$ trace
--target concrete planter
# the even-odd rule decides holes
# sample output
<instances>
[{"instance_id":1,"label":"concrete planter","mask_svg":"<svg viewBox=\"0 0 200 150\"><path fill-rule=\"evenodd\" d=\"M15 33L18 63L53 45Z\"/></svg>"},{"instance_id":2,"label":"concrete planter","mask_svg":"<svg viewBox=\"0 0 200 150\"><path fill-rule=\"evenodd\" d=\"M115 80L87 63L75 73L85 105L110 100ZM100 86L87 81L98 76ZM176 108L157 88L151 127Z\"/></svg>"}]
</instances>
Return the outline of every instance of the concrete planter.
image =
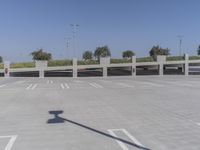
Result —
<instances>
[{"instance_id":1,"label":"concrete planter","mask_svg":"<svg viewBox=\"0 0 200 150\"><path fill-rule=\"evenodd\" d=\"M35 61L36 70L37 68L39 71L39 76L40 78L44 78L44 69L48 67L48 61L44 60L45 61L41 60L39 60Z\"/></svg>"},{"instance_id":2,"label":"concrete planter","mask_svg":"<svg viewBox=\"0 0 200 150\"><path fill-rule=\"evenodd\" d=\"M41 60L36 60L35 63L36 68L39 69L43 69L48 67L48 61L44 60L45 61Z\"/></svg>"}]
</instances>

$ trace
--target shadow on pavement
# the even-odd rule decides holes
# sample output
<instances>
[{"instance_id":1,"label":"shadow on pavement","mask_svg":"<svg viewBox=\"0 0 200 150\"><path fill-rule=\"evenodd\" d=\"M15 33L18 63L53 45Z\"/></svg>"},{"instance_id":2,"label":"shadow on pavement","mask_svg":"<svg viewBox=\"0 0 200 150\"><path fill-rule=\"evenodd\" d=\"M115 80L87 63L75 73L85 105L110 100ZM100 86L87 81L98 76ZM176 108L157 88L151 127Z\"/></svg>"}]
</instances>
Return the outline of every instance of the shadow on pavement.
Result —
<instances>
[{"instance_id":1,"label":"shadow on pavement","mask_svg":"<svg viewBox=\"0 0 200 150\"><path fill-rule=\"evenodd\" d=\"M122 142L125 144L135 147L142 150L151 150L151 149L143 147L131 142L118 137L113 136L109 134L93 128L83 124L67 119L61 117L58 115L63 113L63 111L61 110L57 111L49 111L49 114L54 115L54 118L52 119L50 119L46 122L49 124L54 124L67 122L72 124L83 128L96 133L98 134L106 137L109 138Z\"/></svg>"}]
</instances>

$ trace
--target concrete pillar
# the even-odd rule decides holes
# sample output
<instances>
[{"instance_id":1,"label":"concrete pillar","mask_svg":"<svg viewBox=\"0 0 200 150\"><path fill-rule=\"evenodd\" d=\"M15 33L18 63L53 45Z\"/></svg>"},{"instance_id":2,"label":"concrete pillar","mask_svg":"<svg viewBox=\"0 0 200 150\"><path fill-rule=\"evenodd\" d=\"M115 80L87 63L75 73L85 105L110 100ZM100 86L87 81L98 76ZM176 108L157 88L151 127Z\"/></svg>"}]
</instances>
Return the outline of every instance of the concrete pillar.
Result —
<instances>
[{"instance_id":1,"label":"concrete pillar","mask_svg":"<svg viewBox=\"0 0 200 150\"><path fill-rule=\"evenodd\" d=\"M103 70L103 77L107 77L107 70L110 65L110 57L102 57L104 58L100 58L100 65L102 66Z\"/></svg>"},{"instance_id":2,"label":"concrete pillar","mask_svg":"<svg viewBox=\"0 0 200 150\"><path fill-rule=\"evenodd\" d=\"M10 62L9 61L5 61L4 64L4 77L10 77Z\"/></svg>"},{"instance_id":3,"label":"concrete pillar","mask_svg":"<svg viewBox=\"0 0 200 150\"><path fill-rule=\"evenodd\" d=\"M77 78L78 74L77 63L77 58L73 58L73 78Z\"/></svg>"},{"instance_id":4,"label":"concrete pillar","mask_svg":"<svg viewBox=\"0 0 200 150\"><path fill-rule=\"evenodd\" d=\"M159 66L159 75L162 76L163 76L163 64L160 63Z\"/></svg>"},{"instance_id":5,"label":"concrete pillar","mask_svg":"<svg viewBox=\"0 0 200 150\"><path fill-rule=\"evenodd\" d=\"M136 76L136 56L132 56L132 76Z\"/></svg>"},{"instance_id":6,"label":"concrete pillar","mask_svg":"<svg viewBox=\"0 0 200 150\"><path fill-rule=\"evenodd\" d=\"M162 76L163 76L164 72L163 74L164 70L164 64L166 61L166 56L164 55L158 55L157 57L157 61L159 64L159 75Z\"/></svg>"},{"instance_id":7,"label":"concrete pillar","mask_svg":"<svg viewBox=\"0 0 200 150\"><path fill-rule=\"evenodd\" d=\"M40 69L42 70L39 70L39 78L44 78L44 70Z\"/></svg>"},{"instance_id":8,"label":"concrete pillar","mask_svg":"<svg viewBox=\"0 0 200 150\"><path fill-rule=\"evenodd\" d=\"M46 69L48 65L48 61L44 60L45 61L41 60L36 60L38 61L35 61L36 68L39 72L39 78L44 78L44 73L45 67Z\"/></svg>"},{"instance_id":9,"label":"concrete pillar","mask_svg":"<svg viewBox=\"0 0 200 150\"><path fill-rule=\"evenodd\" d=\"M185 67L184 68L185 72L185 76L188 76L189 74L189 55L187 54L185 54Z\"/></svg>"}]
</instances>

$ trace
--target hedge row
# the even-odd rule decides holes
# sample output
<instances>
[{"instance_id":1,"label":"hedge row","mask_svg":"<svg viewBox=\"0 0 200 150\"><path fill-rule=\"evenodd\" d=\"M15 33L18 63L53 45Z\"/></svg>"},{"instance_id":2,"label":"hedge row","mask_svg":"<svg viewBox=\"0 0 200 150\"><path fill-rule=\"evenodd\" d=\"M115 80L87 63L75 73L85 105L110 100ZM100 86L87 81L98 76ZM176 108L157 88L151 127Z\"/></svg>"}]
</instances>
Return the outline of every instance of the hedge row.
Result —
<instances>
[{"instance_id":1,"label":"hedge row","mask_svg":"<svg viewBox=\"0 0 200 150\"><path fill-rule=\"evenodd\" d=\"M50 60L49 62L48 60L48 65L49 67L60 66L71 66L73 64L72 61L73 60Z\"/></svg>"},{"instance_id":2,"label":"hedge row","mask_svg":"<svg viewBox=\"0 0 200 150\"><path fill-rule=\"evenodd\" d=\"M178 61L185 60L184 56L168 56L167 58L166 56L166 61Z\"/></svg>"},{"instance_id":3,"label":"hedge row","mask_svg":"<svg viewBox=\"0 0 200 150\"><path fill-rule=\"evenodd\" d=\"M99 62L95 60L88 60L86 61L82 60L78 60L77 64L80 65L90 65L99 64Z\"/></svg>"},{"instance_id":4,"label":"hedge row","mask_svg":"<svg viewBox=\"0 0 200 150\"><path fill-rule=\"evenodd\" d=\"M131 63L132 61L132 59L123 59L111 58L110 61L111 64L124 63Z\"/></svg>"},{"instance_id":5,"label":"hedge row","mask_svg":"<svg viewBox=\"0 0 200 150\"><path fill-rule=\"evenodd\" d=\"M35 63L33 62L21 62L17 63L12 63L10 64L10 68L34 68L35 67Z\"/></svg>"},{"instance_id":6,"label":"hedge row","mask_svg":"<svg viewBox=\"0 0 200 150\"><path fill-rule=\"evenodd\" d=\"M200 58L200 56L189 56L189 60L199 60Z\"/></svg>"},{"instance_id":7,"label":"hedge row","mask_svg":"<svg viewBox=\"0 0 200 150\"><path fill-rule=\"evenodd\" d=\"M0 64L0 69L3 69L4 67L4 66L1 62Z\"/></svg>"},{"instance_id":8,"label":"hedge row","mask_svg":"<svg viewBox=\"0 0 200 150\"><path fill-rule=\"evenodd\" d=\"M155 60L151 57L139 57L141 58L136 58L136 62L154 62Z\"/></svg>"}]
</instances>

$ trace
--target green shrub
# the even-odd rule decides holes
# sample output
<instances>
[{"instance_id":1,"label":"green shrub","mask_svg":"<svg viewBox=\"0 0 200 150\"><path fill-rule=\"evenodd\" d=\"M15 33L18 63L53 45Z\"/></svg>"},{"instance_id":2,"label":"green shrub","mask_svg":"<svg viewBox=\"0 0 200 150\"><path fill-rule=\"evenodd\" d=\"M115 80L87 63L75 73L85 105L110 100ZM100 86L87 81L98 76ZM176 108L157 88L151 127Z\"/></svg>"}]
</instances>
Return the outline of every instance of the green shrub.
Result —
<instances>
[{"instance_id":1,"label":"green shrub","mask_svg":"<svg viewBox=\"0 0 200 150\"><path fill-rule=\"evenodd\" d=\"M10 68L34 68L35 67L35 63L33 62L21 62L17 63L12 63L10 64Z\"/></svg>"},{"instance_id":2,"label":"green shrub","mask_svg":"<svg viewBox=\"0 0 200 150\"><path fill-rule=\"evenodd\" d=\"M136 58L136 62L154 62L154 59L151 57L139 57L141 58Z\"/></svg>"},{"instance_id":3,"label":"green shrub","mask_svg":"<svg viewBox=\"0 0 200 150\"><path fill-rule=\"evenodd\" d=\"M78 60L77 64L80 65L91 65L98 64L100 63L96 60Z\"/></svg>"},{"instance_id":4,"label":"green shrub","mask_svg":"<svg viewBox=\"0 0 200 150\"><path fill-rule=\"evenodd\" d=\"M200 56L189 56L189 60L199 60L200 58Z\"/></svg>"},{"instance_id":5,"label":"green shrub","mask_svg":"<svg viewBox=\"0 0 200 150\"><path fill-rule=\"evenodd\" d=\"M4 64L2 63L0 63L0 69L3 69L4 68Z\"/></svg>"},{"instance_id":6,"label":"green shrub","mask_svg":"<svg viewBox=\"0 0 200 150\"><path fill-rule=\"evenodd\" d=\"M166 61L178 61L185 60L184 56L168 56L167 58L166 56Z\"/></svg>"},{"instance_id":7,"label":"green shrub","mask_svg":"<svg viewBox=\"0 0 200 150\"><path fill-rule=\"evenodd\" d=\"M49 67L58 66L71 66L72 64L72 60L50 60L49 62L48 60L48 65Z\"/></svg>"},{"instance_id":8,"label":"green shrub","mask_svg":"<svg viewBox=\"0 0 200 150\"><path fill-rule=\"evenodd\" d=\"M121 59L114 58L110 59L110 61L111 64L126 63L132 63L132 59Z\"/></svg>"}]
</instances>

